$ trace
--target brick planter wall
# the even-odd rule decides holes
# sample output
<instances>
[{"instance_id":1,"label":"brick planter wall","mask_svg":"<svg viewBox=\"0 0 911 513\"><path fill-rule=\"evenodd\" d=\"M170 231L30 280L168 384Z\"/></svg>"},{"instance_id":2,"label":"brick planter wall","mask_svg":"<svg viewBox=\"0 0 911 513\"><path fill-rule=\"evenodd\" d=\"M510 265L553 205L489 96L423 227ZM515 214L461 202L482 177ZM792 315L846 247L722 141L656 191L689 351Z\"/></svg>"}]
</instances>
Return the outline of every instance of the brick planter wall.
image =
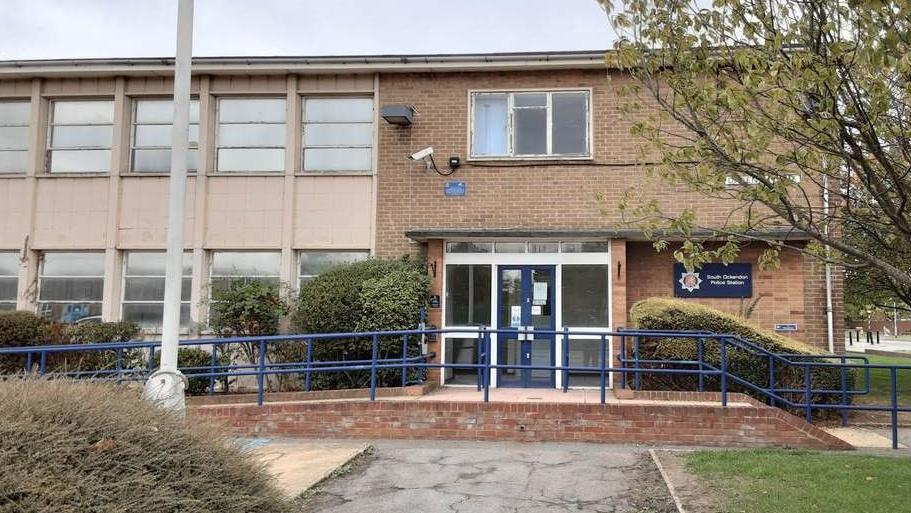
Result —
<instances>
[{"instance_id":1,"label":"brick planter wall","mask_svg":"<svg viewBox=\"0 0 911 513\"><path fill-rule=\"evenodd\" d=\"M742 403L727 408L706 404L663 404L659 401L610 404L508 403L486 403L415 400L383 400L374 402L353 400L310 403L287 403L267 404L261 407L248 405L201 406L192 409L193 416L217 419L232 428L238 435L319 438L439 439L505 441L570 441L746 447L785 447L819 449L851 449L850 445L799 419L778 409Z\"/></svg>"}]
</instances>

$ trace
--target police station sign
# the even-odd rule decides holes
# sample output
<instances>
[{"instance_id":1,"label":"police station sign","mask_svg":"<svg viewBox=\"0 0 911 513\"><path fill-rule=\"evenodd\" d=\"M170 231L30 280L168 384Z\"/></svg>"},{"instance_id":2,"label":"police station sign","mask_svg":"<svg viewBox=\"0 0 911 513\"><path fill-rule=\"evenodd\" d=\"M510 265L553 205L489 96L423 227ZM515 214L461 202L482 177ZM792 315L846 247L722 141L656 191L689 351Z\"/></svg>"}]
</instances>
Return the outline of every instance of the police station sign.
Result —
<instances>
[{"instance_id":1,"label":"police station sign","mask_svg":"<svg viewBox=\"0 0 911 513\"><path fill-rule=\"evenodd\" d=\"M675 297L686 298L743 298L752 296L753 275L751 263L735 263L727 264L713 263L705 264L699 269L689 273L682 263L674 263L674 283Z\"/></svg>"}]
</instances>

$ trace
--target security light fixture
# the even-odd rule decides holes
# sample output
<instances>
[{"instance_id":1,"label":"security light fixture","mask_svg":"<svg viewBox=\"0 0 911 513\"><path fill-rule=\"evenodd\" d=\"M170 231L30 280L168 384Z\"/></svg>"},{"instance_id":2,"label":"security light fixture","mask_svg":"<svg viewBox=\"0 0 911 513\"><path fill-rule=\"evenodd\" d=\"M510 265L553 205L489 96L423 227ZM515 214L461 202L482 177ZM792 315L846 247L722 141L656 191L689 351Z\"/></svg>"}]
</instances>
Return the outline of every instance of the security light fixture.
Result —
<instances>
[{"instance_id":1,"label":"security light fixture","mask_svg":"<svg viewBox=\"0 0 911 513\"><path fill-rule=\"evenodd\" d=\"M412 124L415 111L413 107L406 105L388 105L382 107L382 116L385 121L393 125L404 127L408 127Z\"/></svg>"}]
</instances>

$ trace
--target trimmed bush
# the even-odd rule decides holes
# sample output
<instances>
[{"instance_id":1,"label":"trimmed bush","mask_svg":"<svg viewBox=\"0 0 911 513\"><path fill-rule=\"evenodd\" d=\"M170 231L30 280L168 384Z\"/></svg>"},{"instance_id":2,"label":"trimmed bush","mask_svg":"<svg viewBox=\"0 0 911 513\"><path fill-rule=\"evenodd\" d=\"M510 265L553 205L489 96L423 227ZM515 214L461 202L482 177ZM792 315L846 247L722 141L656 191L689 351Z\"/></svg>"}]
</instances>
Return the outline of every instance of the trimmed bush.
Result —
<instances>
[{"instance_id":1,"label":"trimmed bush","mask_svg":"<svg viewBox=\"0 0 911 513\"><path fill-rule=\"evenodd\" d=\"M665 298L651 298L635 303L630 312L630 319L635 328L661 330L695 330L723 334L736 335L773 352L813 355L821 353L811 346L758 327L744 319L697 303ZM647 338L640 341L640 358L662 360L698 360L696 339ZM768 386L768 359L728 345L727 350L728 366L732 373L760 387ZM643 389L696 391L698 379L695 375L640 373ZM775 363L776 388L805 388L804 368ZM812 388L837 390L841 389L841 372L832 368L814 368L811 373ZM717 341L705 340L704 362L716 367L720 366L720 350ZM813 397L813 402L838 403L842 400L839 394L819 394ZM766 396L737 384L731 384L730 391L743 392L761 400L767 400ZM706 390L720 390L719 380L706 379ZM796 402L805 401L801 393L782 395ZM848 372L847 381L849 390L854 385L854 372ZM632 352L632 343L628 341L627 350ZM694 368L691 366L672 366L676 368Z\"/></svg>"},{"instance_id":2,"label":"trimmed bush","mask_svg":"<svg viewBox=\"0 0 911 513\"><path fill-rule=\"evenodd\" d=\"M422 263L408 260L390 260L372 259L339 266L321 274L303 285L299 298L298 306L292 320L293 330L304 333L328 333L417 329L421 308L426 306L429 296L430 280ZM313 361L370 360L372 353L371 338L352 339L314 342ZM313 374L312 388L317 389L358 388L369 386L369 371ZM379 342L379 358L397 358L402 356L402 337L382 337ZM398 368L378 371L378 385L383 386L400 386L402 373ZM409 356L418 355L420 350L418 337L410 337L407 352ZM410 381L418 376L415 371L409 377Z\"/></svg>"},{"instance_id":3,"label":"trimmed bush","mask_svg":"<svg viewBox=\"0 0 911 513\"><path fill-rule=\"evenodd\" d=\"M91 382L60 380L15 379L0 382L0 486L3 510L37 513L80 513L85 512L130 513L143 511L244 513L255 511L282 513L296 510L274 485L262 464L243 452L217 429L195 418L185 421L140 400L136 392L128 388Z\"/></svg>"},{"instance_id":4,"label":"trimmed bush","mask_svg":"<svg viewBox=\"0 0 911 513\"><path fill-rule=\"evenodd\" d=\"M47 320L30 312L22 311L2 311L0 315L0 347L42 346L48 324ZM4 355L0 357L0 369L3 373L18 372L24 371L26 356Z\"/></svg>"}]
</instances>

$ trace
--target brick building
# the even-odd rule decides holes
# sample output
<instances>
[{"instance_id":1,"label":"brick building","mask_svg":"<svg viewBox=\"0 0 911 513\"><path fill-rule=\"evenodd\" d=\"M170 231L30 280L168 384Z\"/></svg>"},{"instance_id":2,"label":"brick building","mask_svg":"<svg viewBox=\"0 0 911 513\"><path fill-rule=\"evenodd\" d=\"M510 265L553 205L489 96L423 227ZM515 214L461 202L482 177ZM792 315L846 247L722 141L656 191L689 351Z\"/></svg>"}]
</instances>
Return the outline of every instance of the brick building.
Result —
<instances>
[{"instance_id":1,"label":"brick building","mask_svg":"<svg viewBox=\"0 0 911 513\"><path fill-rule=\"evenodd\" d=\"M240 276L296 285L336 262L407 254L425 257L434 285L430 322L443 327L521 326L602 331L626 326L629 305L647 296L673 296L681 279L668 252L657 254L640 233L623 223L617 204L631 188L659 201L668 212L694 206L703 224L718 223L730 207L650 181L638 164L639 142L628 132L635 119L621 111L618 91L630 78L605 67L601 52L579 53L319 58L203 58L194 60L190 177L188 181L183 325L189 334L206 318L205 300L212 289ZM135 320L153 334L161 320L172 85L169 61L160 59L0 62L0 308L29 309L66 322L86 317ZM821 347L827 346L826 283L823 268L797 253L783 253L781 270L766 272L754 267L760 247L750 247L739 257L748 287L732 287L746 297L692 298L733 312L758 297L753 319L765 327L791 329L790 335ZM559 345L546 337L496 341L495 360L517 363L558 361ZM442 338L432 348L448 361L468 361L476 354L471 336ZM560 386L560 377L542 370L497 376L499 386ZM408 155L432 146L436 169L448 173L450 157L459 157L459 167L444 177ZM570 361L590 361L598 336L573 342ZM831 281L835 340L841 341L841 282ZM410 122L382 117L387 106L413 113ZM453 385L473 378L450 370L438 377ZM571 383L585 386L584 375Z\"/></svg>"}]
</instances>

